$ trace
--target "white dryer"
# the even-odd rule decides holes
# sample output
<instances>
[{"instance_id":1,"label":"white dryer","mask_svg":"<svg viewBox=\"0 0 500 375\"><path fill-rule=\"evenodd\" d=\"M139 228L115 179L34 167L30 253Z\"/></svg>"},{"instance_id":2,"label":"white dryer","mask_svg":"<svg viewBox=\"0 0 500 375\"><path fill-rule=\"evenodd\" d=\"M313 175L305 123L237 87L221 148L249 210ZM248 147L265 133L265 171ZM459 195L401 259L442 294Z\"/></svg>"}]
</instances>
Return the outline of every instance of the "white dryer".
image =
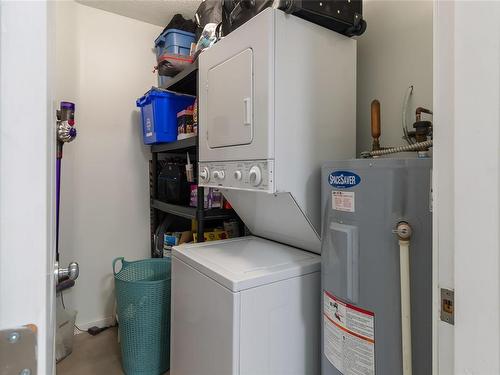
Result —
<instances>
[{"instance_id":1,"label":"white dryer","mask_svg":"<svg viewBox=\"0 0 500 375\"><path fill-rule=\"evenodd\" d=\"M171 375L318 375L320 370L320 317L319 313L320 297L320 256L256 237L243 237L237 239L174 247L172 267L172 322Z\"/></svg>"},{"instance_id":2,"label":"white dryer","mask_svg":"<svg viewBox=\"0 0 500 375\"><path fill-rule=\"evenodd\" d=\"M320 253L320 169L324 160L342 160L355 157L356 111L356 41L315 24L269 7L199 56L199 174L201 186L219 187L253 234L311 251Z\"/></svg>"}]
</instances>

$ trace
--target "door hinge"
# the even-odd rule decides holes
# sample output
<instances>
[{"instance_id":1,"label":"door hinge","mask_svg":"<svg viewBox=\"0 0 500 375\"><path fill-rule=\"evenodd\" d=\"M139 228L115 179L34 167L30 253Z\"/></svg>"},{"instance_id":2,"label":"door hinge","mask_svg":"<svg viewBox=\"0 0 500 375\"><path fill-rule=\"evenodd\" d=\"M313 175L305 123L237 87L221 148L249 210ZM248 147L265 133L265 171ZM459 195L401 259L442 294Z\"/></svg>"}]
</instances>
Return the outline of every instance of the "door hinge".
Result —
<instances>
[{"instance_id":1,"label":"door hinge","mask_svg":"<svg viewBox=\"0 0 500 375\"><path fill-rule=\"evenodd\" d=\"M37 370L36 350L37 342L36 326L31 325L16 328L0 330L0 374L5 375L37 375Z\"/></svg>"}]
</instances>

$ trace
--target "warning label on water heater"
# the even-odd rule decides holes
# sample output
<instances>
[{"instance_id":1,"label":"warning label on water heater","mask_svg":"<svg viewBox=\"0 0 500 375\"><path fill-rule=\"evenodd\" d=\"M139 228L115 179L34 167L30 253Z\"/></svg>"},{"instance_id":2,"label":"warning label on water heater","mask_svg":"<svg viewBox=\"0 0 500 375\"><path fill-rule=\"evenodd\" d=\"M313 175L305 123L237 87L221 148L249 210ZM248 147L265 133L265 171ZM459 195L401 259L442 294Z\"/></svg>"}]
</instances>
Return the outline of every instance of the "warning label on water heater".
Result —
<instances>
[{"instance_id":1,"label":"warning label on water heater","mask_svg":"<svg viewBox=\"0 0 500 375\"><path fill-rule=\"evenodd\" d=\"M338 191L332 190L332 209L340 211L349 212L355 212L355 192Z\"/></svg>"},{"instance_id":2,"label":"warning label on water heater","mask_svg":"<svg viewBox=\"0 0 500 375\"><path fill-rule=\"evenodd\" d=\"M323 306L323 328L324 352L326 357L336 369L345 375L375 375L375 351L374 328L374 313L343 302L327 291L324 291Z\"/></svg>"}]
</instances>

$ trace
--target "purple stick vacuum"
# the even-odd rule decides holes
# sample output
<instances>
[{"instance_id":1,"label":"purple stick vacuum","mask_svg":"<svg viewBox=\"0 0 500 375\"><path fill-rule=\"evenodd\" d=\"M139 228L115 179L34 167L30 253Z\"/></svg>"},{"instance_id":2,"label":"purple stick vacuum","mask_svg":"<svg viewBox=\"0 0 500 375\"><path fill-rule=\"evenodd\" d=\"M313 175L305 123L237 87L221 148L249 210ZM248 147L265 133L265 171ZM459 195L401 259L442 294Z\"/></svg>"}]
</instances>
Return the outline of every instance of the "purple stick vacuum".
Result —
<instances>
[{"instance_id":1,"label":"purple stick vacuum","mask_svg":"<svg viewBox=\"0 0 500 375\"><path fill-rule=\"evenodd\" d=\"M63 102L60 103L60 108L57 112L57 142L56 165L56 260L59 261L59 223L60 201L61 168L61 165L63 153L63 145L72 141L76 138L77 132L74 126L75 104L70 102Z\"/></svg>"}]
</instances>

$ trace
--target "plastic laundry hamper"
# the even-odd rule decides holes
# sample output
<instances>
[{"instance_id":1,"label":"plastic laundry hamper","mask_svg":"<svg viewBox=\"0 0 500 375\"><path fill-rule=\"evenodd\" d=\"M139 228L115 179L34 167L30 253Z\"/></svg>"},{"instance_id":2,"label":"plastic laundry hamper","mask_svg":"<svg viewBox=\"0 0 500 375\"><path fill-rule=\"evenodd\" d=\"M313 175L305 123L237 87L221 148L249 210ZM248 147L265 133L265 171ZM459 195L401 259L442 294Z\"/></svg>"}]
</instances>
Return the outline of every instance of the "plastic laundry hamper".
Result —
<instances>
[{"instance_id":1,"label":"plastic laundry hamper","mask_svg":"<svg viewBox=\"0 0 500 375\"><path fill-rule=\"evenodd\" d=\"M115 285L117 301L120 339L123 370L128 375L156 375L164 373L169 369L170 359L170 302L171 280L171 262L170 258L150 259L128 262L122 257L113 260L113 271L115 278ZM120 271L116 273L116 264L119 260L123 264Z\"/></svg>"}]
</instances>

